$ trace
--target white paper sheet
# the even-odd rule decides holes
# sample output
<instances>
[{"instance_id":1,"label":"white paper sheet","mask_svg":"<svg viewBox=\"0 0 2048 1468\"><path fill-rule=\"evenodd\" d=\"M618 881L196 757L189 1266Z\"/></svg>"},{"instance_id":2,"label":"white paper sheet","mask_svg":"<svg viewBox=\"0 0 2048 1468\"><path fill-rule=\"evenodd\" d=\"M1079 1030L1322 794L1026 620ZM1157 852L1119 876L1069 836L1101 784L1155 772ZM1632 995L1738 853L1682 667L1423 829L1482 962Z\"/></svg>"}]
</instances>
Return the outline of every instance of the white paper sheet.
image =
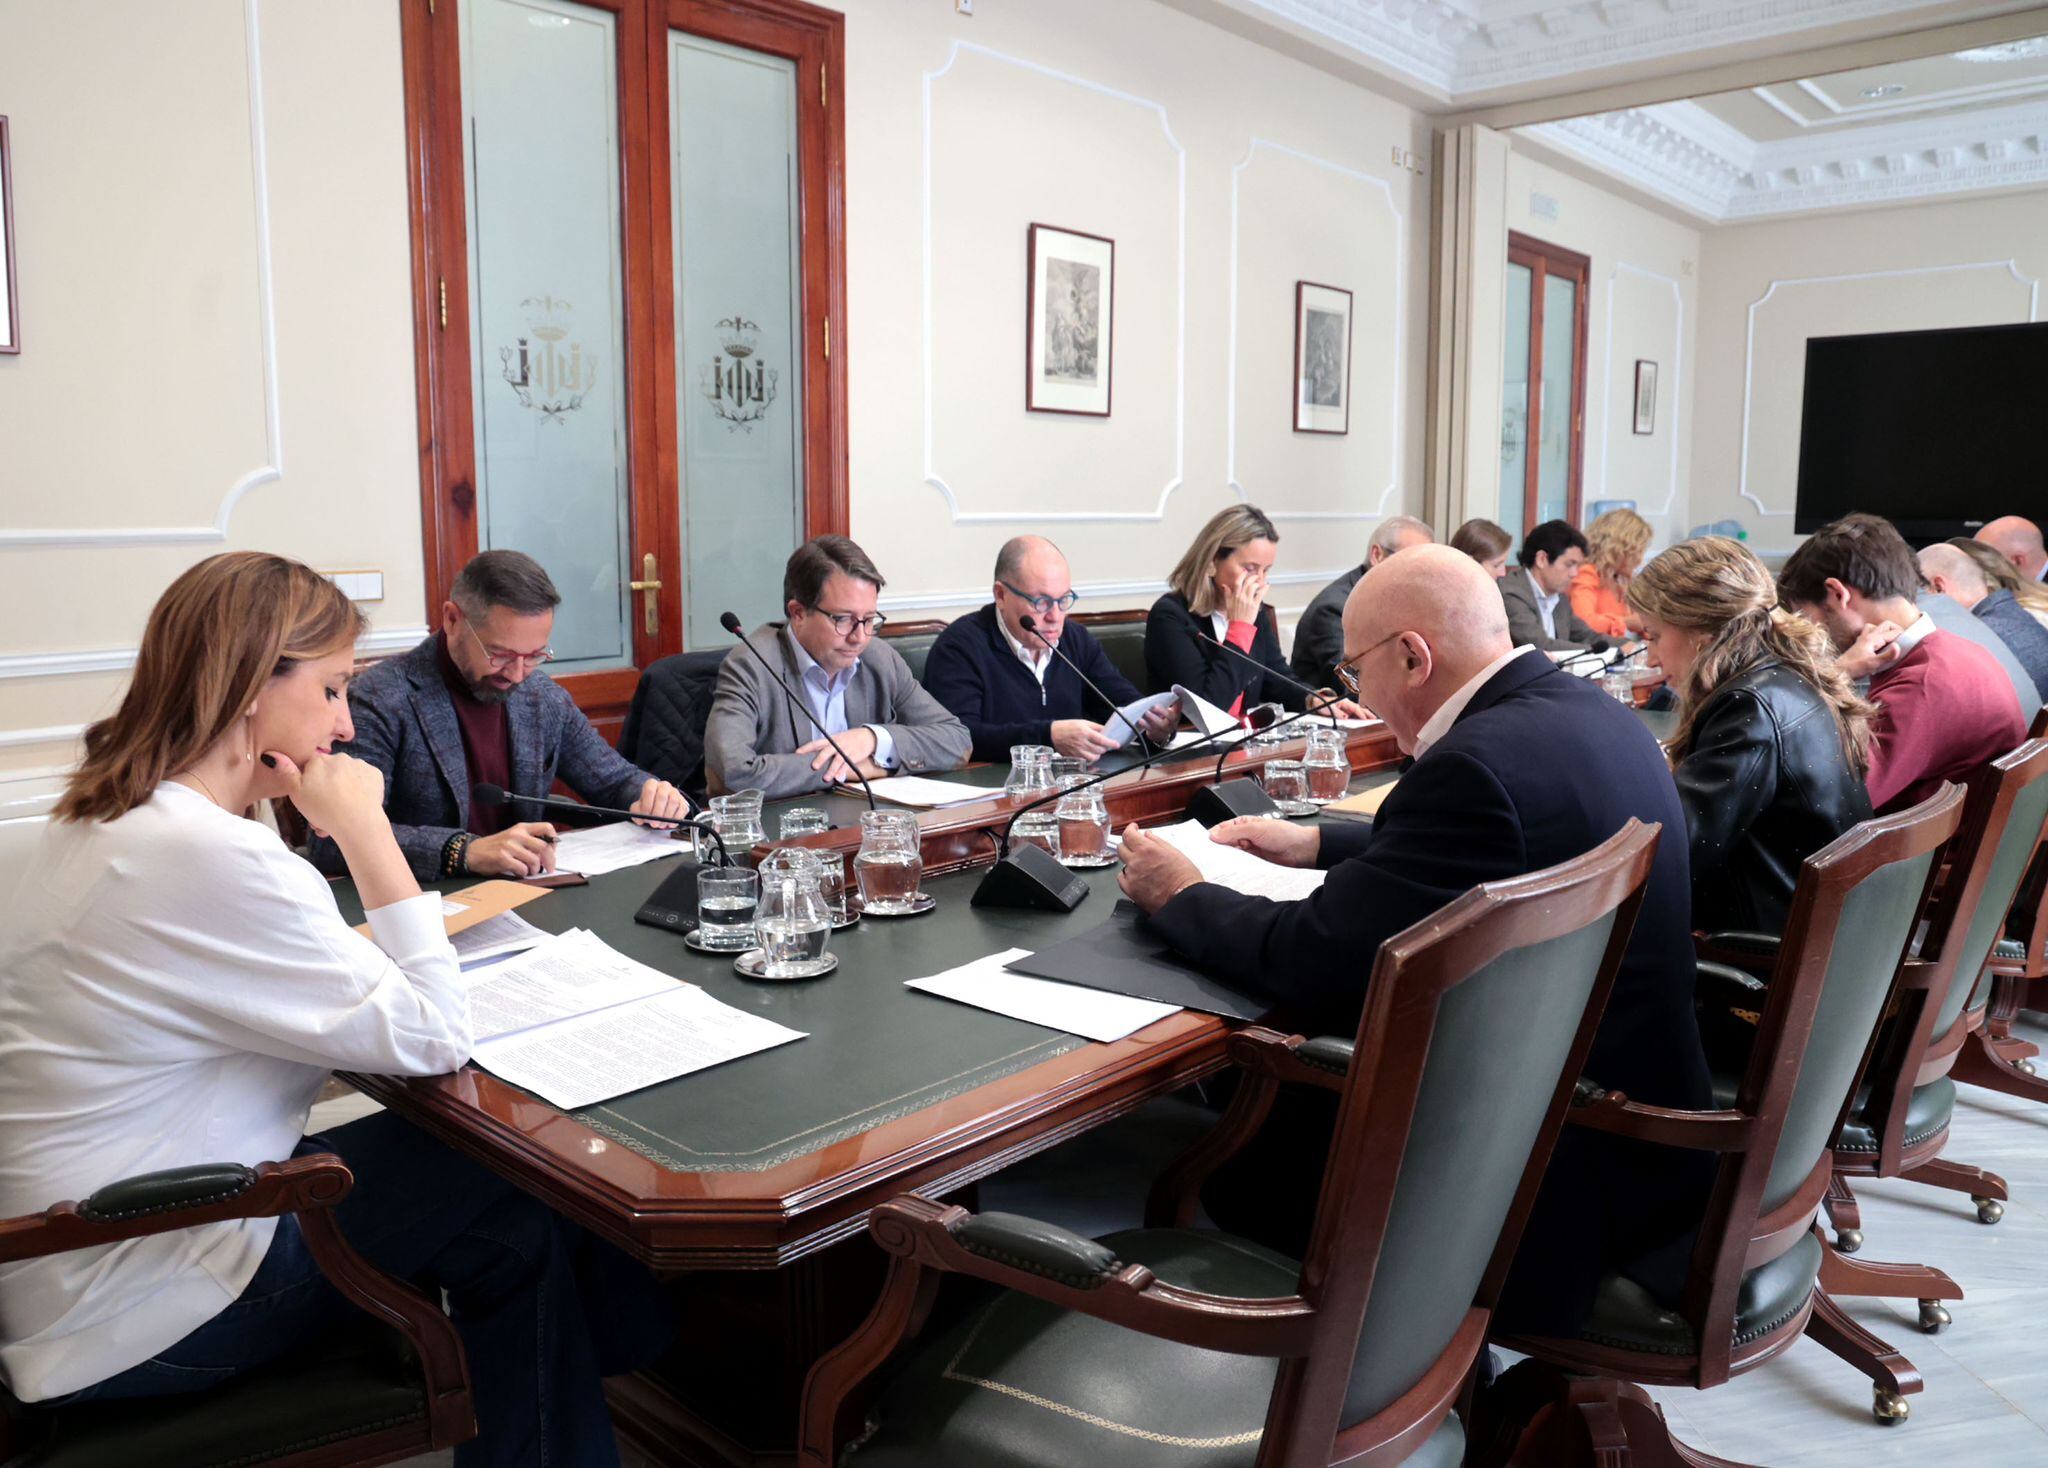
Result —
<instances>
[{"instance_id":1,"label":"white paper sheet","mask_svg":"<svg viewBox=\"0 0 2048 1468\"><path fill-rule=\"evenodd\" d=\"M674 988L679 981L617 952L587 930L576 929L549 940L520 957L490 968L471 983L469 990L472 1032L480 1042L656 995Z\"/></svg>"},{"instance_id":2,"label":"white paper sheet","mask_svg":"<svg viewBox=\"0 0 2048 1468\"><path fill-rule=\"evenodd\" d=\"M673 831L640 826L627 820L601 826L562 832L556 843L556 868L593 877L647 862L690 853L694 848L690 838L676 839Z\"/></svg>"},{"instance_id":3,"label":"white paper sheet","mask_svg":"<svg viewBox=\"0 0 2048 1468\"><path fill-rule=\"evenodd\" d=\"M1153 828L1150 833L1167 841L1191 860L1206 880L1242 893L1284 901L1302 899L1320 888L1327 875L1321 870L1284 867L1238 849L1211 840L1208 830L1195 820Z\"/></svg>"},{"instance_id":4,"label":"white paper sheet","mask_svg":"<svg viewBox=\"0 0 2048 1468\"><path fill-rule=\"evenodd\" d=\"M441 909L443 917L456 915L469 911L467 905L444 898L441 903Z\"/></svg>"},{"instance_id":5,"label":"white paper sheet","mask_svg":"<svg viewBox=\"0 0 2048 1468\"><path fill-rule=\"evenodd\" d=\"M1103 727L1106 736L1117 741L1119 746L1128 745L1136 735L1138 722L1155 709L1176 702L1176 693L1169 692L1140 697L1114 711Z\"/></svg>"},{"instance_id":6,"label":"white paper sheet","mask_svg":"<svg viewBox=\"0 0 2048 1468\"><path fill-rule=\"evenodd\" d=\"M961 783L915 776L886 776L871 779L870 784L876 799L919 808L935 808L1000 798L1000 789L970 786ZM858 792L858 785L844 788Z\"/></svg>"},{"instance_id":7,"label":"white paper sheet","mask_svg":"<svg viewBox=\"0 0 2048 1468\"><path fill-rule=\"evenodd\" d=\"M466 969L488 960L530 949L548 941L552 935L530 924L514 911L507 910L450 936L461 966ZM457 911L464 911L458 904Z\"/></svg>"},{"instance_id":8,"label":"white paper sheet","mask_svg":"<svg viewBox=\"0 0 2048 1468\"><path fill-rule=\"evenodd\" d=\"M1177 1006L1081 986L1005 972L1002 966L1029 955L1030 949L1013 948L929 977L905 981L907 987L1101 1042L1115 1041L1180 1010Z\"/></svg>"},{"instance_id":9,"label":"white paper sheet","mask_svg":"<svg viewBox=\"0 0 2048 1468\"><path fill-rule=\"evenodd\" d=\"M573 1110L805 1037L800 1033L719 1002L695 986L670 981L669 991L652 998L554 1023L540 1029L479 1043L474 1051L476 1062L508 1082L529 1089L563 1110Z\"/></svg>"},{"instance_id":10,"label":"white paper sheet","mask_svg":"<svg viewBox=\"0 0 2048 1468\"><path fill-rule=\"evenodd\" d=\"M1180 699L1183 712L1200 734L1212 734L1238 727L1240 723L1226 711L1181 685L1173 685L1172 694Z\"/></svg>"}]
</instances>

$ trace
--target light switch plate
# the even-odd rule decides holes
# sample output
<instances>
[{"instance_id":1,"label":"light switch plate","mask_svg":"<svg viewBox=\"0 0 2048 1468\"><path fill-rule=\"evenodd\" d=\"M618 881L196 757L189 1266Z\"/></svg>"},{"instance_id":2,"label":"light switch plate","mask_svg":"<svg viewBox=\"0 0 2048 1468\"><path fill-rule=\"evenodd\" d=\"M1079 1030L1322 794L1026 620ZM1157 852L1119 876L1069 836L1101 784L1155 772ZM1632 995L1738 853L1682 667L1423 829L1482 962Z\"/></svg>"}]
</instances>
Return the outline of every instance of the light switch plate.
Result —
<instances>
[{"instance_id":1,"label":"light switch plate","mask_svg":"<svg viewBox=\"0 0 2048 1468\"><path fill-rule=\"evenodd\" d=\"M377 602L383 599L384 593L382 572L373 571L337 571L324 573L354 602Z\"/></svg>"}]
</instances>

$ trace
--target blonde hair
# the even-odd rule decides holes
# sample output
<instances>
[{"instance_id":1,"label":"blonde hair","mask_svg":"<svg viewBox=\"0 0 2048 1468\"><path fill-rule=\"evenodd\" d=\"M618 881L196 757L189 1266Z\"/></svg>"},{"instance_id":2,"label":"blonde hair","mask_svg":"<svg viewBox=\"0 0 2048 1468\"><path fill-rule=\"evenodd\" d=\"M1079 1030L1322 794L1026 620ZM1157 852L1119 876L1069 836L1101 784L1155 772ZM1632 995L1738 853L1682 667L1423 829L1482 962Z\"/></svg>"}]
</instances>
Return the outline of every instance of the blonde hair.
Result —
<instances>
[{"instance_id":1,"label":"blonde hair","mask_svg":"<svg viewBox=\"0 0 2048 1468\"><path fill-rule=\"evenodd\" d=\"M1867 770L1873 705L1857 695L1850 679L1840 671L1832 644L1820 626L1779 608L1777 589L1769 572L1747 547L1730 538L1713 536L1683 542L1666 549L1631 580L1626 600L1637 611L1676 628L1708 634L1698 654L1675 690L1679 699L1678 730L1668 745L1674 765L1691 752L1697 716L1719 686L1769 661L1780 662L1812 686L1833 714L1845 756L1859 774Z\"/></svg>"},{"instance_id":2,"label":"blonde hair","mask_svg":"<svg viewBox=\"0 0 2048 1468\"><path fill-rule=\"evenodd\" d=\"M1219 603L1213 576L1215 563L1256 539L1278 542L1279 536L1270 519L1262 511L1247 503L1221 509L1206 523L1168 578L1170 589L1182 596L1195 616L1204 618L1216 610Z\"/></svg>"},{"instance_id":3,"label":"blonde hair","mask_svg":"<svg viewBox=\"0 0 2048 1468\"><path fill-rule=\"evenodd\" d=\"M178 577L159 599L149 617L128 688L116 713L89 726L84 735L85 752L53 814L64 821L113 820L144 802L165 777L190 765L223 738L271 677L288 672L295 663L329 655L354 643L365 623L358 609L333 583L299 562L258 552L231 552L207 558Z\"/></svg>"},{"instance_id":4,"label":"blonde hair","mask_svg":"<svg viewBox=\"0 0 2048 1468\"><path fill-rule=\"evenodd\" d=\"M1653 537L1653 530L1649 522L1631 509L1617 508L1599 515L1587 528L1588 558L1601 570L1613 575L1629 572L1640 562Z\"/></svg>"},{"instance_id":5,"label":"blonde hair","mask_svg":"<svg viewBox=\"0 0 2048 1468\"><path fill-rule=\"evenodd\" d=\"M1969 558L1983 573L1985 579L1991 588L2011 591L2022 607L2030 612L2048 613L2048 587L2022 575L2010 560L1994 547L1971 539L1958 537L1942 543Z\"/></svg>"}]
</instances>

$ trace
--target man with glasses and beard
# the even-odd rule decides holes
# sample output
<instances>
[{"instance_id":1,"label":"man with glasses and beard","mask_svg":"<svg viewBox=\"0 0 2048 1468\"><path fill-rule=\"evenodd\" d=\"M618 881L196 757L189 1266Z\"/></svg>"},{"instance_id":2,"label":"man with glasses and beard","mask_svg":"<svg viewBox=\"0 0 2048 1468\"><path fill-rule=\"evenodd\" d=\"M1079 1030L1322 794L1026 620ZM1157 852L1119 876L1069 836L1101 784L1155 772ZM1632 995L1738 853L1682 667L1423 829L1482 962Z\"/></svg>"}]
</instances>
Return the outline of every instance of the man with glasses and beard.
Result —
<instances>
[{"instance_id":1,"label":"man with glasses and beard","mask_svg":"<svg viewBox=\"0 0 2048 1468\"><path fill-rule=\"evenodd\" d=\"M1003 545L994 569L993 602L951 623L934 643L925 668L925 685L970 731L975 760L1005 762L1013 745L1045 745L1090 763L1128 740L1131 730L1104 731L1114 707L1136 701L1139 692L1115 666L1088 629L1066 617L1077 599L1066 558L1050 540L1025 534ZM1138 719L1138 729L1156 742L1168 739L1178 721L1178 703L1169 703Z\"/></svg>"},{"instance_id":2,"label":"man with glasses and beard","mask_svg":"<svg viewBox=\"0 0 2048 1468\"><path fill-rule=\"evenodd\" d=\"M783 591L787 621L767 623L746 635L753 655L735 649L720 668L705 735L707 785L714 794L756 788L772 799L818 790L861 774L872 777L898 770L921 774L957 768L969 759L971 740L966 727L917 682L899 653L874 635L887 619L875 610L883 578L862 550L847 537L826 534L799 546L786 564ZM806 705L808 718L768 673L771 667ZM816 732L819 724L832 733L839 751Z\"/></svg>"},{"instance_id":3,"label":"man with glasses and beard","mask_svg":"<svg viewBox=\"0 0 2048 1468\"><path fill-rule=\"evenodd\" d=\"M522 552L492 549L473 558L456 578L438 630L413 650L378 664L353 681L348 692L356 737L336 748L382 770L386 811L416 877L427 882L468 874L513 877L536 876L555 869L555 828L545 821L522 821L517 803L491 804L473 799L473 787L490 783L518 796L546 796L558 778L590 804L628 808L652 821L679 821L689 814L682 792L627 762L596 732L565 690L538 669L555 655L549 643L560 595L542 566ZM309 851L316 864L333 875L346 871L338 849L316 830Z\"/></svg>"}]
</instances>

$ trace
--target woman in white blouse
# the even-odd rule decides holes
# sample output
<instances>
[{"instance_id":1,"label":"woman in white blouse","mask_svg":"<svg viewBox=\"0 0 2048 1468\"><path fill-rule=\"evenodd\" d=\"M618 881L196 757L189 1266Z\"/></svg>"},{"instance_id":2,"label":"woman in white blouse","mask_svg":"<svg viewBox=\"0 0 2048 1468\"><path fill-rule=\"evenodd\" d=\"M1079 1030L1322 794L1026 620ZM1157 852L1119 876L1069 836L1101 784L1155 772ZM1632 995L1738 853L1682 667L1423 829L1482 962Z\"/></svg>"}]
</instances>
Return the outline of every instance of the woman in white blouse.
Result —
<instances>
[{"instance_id":1,"label":"woman in white blouse","mask_svg":"<svg viewBox=\"0 0 2048 1468\"><path fill-rule=\"evenodd\" d=\"M0 912L0 1217L31 1213L135 1174L207 1162L256 1163L314 1150L341 1154L357 1179L337 1218L353 1245L381 1268L443 1288L468 1352L482 1433L456 1454L458 1464L616 1463L598 1374L657 1346L665 1327L653 1282L511 1186L387 1113L302 1141L307 1113L331 1068L426 1076L460 1068L472 1047L466 994L435 894L422 894L384 816L379 772L331 749L352 734L346 691L362 617L333 585L301 563L240 551L210 558L179 577L153 609L121 708L86 731L86 751L22 884ZM316 1340L352 1309L319 1273L292 1218L229 1221L0 1267L0 1373L24 1402L149 1395L205 1388ZM325 880L247 812L282 795L339 845L361 897L374 942L344 923Z\"/></svg>"}]
</instances>

